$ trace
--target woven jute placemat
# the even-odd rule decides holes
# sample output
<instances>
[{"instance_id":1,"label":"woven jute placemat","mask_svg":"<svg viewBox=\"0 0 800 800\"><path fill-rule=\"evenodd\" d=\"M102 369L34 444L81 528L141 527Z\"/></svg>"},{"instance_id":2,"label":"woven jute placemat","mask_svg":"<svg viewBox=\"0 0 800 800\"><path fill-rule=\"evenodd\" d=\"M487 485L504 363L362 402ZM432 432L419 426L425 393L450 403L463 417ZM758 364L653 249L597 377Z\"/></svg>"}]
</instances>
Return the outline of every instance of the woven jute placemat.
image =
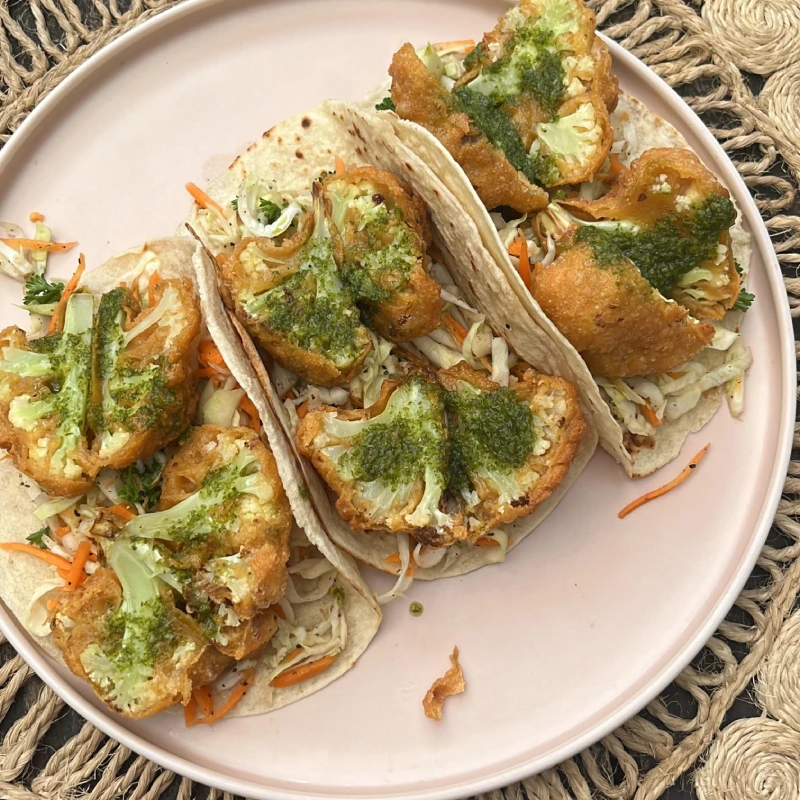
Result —
<instances>
[{"instance_id":1,"label":"woven jute placemat","mask_svg":"<svg viewBox=\"0 0 800 800\"><path fill-rule=\"evenodd\" d=\"M700 800L792 800L800 799L800 611L794 611L800 583L800 428L796 425L793 455L773 530L748 583L725 622L673 684L636 717L583 753L540 775L484 796L486 800L616 800L696 797ZM600 28L665 78L702 117L737 166L761 210L781 264L793 317L800 317L800 207L796 193L800 180L800 1L791 0L592 0ZM0 797L16 800L106 800L124 796L132 800L219 798L220 792L197 786L131 753L71 712L4 641L0 651ZM177 0L0 0L0 144L4 143L40 101L71 72L109 42L149 18L177 4Z\"/></svg>"}]
</instances>

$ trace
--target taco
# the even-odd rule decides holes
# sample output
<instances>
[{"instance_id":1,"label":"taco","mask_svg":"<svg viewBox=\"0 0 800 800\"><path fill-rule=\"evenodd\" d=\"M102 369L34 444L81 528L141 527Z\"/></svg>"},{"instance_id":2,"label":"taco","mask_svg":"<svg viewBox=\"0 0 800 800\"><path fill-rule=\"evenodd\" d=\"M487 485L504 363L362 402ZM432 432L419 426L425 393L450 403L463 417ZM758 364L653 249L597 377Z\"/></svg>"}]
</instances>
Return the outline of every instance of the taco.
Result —
<instances>
[{"instance_id":1,"label":"taco","mask_svg":"<svg viewBox=\"0 0 800 800\"><path fill-rule=\"evenodd\" d=\"M86 681L110 708L130 718L146 717L181 703L188 723L213 723L228 714L254 714L276 709L323 687L350 668L376 632L382 615L350 558L331 545L304 498L297 494L295 468L264 440L257 405L266 406L256 380L245 391L228 368L215 331L203 320L192 259L205 257L191 239L157 240L117 257L65 286L46 282L56 301L44 336L29 336L16 327L0 332L0 441L11 456L0 463L8 498L0 529L0 555L4 577L0 595L38 644ZM35 279L41 291L47 279Z\"/></svg>"},{"instance_id":2,"label":"taco","mask_svg":"<svg viewBox=\"0 0 800 800\"><path fill-rule=\"evenodd\" d=\"M676 130L617 88L606 47L594 32L594 14L579 0L522 0L478 44L458 42L419 49L405 45L391 61L391 85L378 88L362 105L390 121L404 144L419 155L478 225L486 249L503 271L531 318L561 349L599 433L601 443L634 477L645 476L676 457L686 437L712 419L726 389L732 414L738 417L743 409L743 377L753 360L738 331L742 315L753 299L742 287L749 263L749 240L730 194L692 152ZM515 182L498 178L509 167L516 175ZM551 87L556 100L548 101L542 87ZM536 175L528 167L534 161L540 166Z\"/></svg>"},{"instance_id":3,"label":"taco","mask_svg":"<svg viewBox=\"0 0 800 800\"><path fill-rule=\"evenodd\" d=\"M192 209L185 225L205 244L214 259L199 264L198 280L207 318L230 330L225 341L241 342L241 359L256 368L286 446L304 472L309 494L331 539L358 559L400 578L382 601L398 595L414 576L429 579L461 574L501 559L548 514L577 476L596 446L596 434L585 422L574 385L559 376L565 360L546 334L532 324L498 267L487 256L476 229L447 189L431 179L427 167L409 150L400 159L392 125L333 101L275 126L231 165Z\"/></svg>"}]
</instances>

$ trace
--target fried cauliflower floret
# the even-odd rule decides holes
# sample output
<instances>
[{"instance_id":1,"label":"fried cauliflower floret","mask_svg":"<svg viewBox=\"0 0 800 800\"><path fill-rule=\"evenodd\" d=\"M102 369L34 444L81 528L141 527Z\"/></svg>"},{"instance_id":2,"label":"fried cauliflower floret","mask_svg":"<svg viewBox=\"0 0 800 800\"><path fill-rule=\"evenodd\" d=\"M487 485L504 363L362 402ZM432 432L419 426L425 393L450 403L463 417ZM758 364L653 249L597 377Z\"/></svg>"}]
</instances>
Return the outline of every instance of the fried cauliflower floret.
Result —
<instances>
[{"instance_id":1,"label":"fried cauliflower floret","mask_svg":"<svg viewBox=\"0 0 800 800\"><path fill-rule=\"evenodd\" d=\"M147 458L180 436L190 424L198 402L197 382L192 364L192 350L200 331L200 311L191 281L185 279L163 280L154 287L151 306L142 309L137 297L129 288L119 287L103 295L99 304L93 350L94 367L89 419L96 436L92 450L102 466L121 469L139 459Z\"/></svg>"},{"instance_id":2,"label":"fried cauliflower floret","mask_svg":"<svg viewBox=\"0 0 800 800\"><path fill-rule=\"evenodd\" d=\"M729 230L735 220L735 209L727 191L692 151L680 148L658 148L647 151L620 174L608 194L595 201L570 200L569 206L594 220L614 220L634 223L649 232L662 264L643 265L646 276L657 275L652 281L662 293L678 302L697 318L719 320L735 305L741 286L732 251Z\"/></svg>"},{"instance_id":3,"label":"fried cauliflower floret","mask_svg":"<svg viewBox=\"0 0 800 800\"><path fill-rule=\"evenodd\" d=\"M578 0L524 0L508 12L463 61L455 84L433 48L428 49L424 63L408 45L397 53L391 67L392 95L397 115L422 125L440 139L467 174L485 205L490 208L503 205L525 213L543 208L544 192L535 189L591 180L605 159L614 138L608 112L616 106L619 88L611 72L608 50L596 36L594 13ZM484 152L487 147L493 152L495 161L503 162L516 174L514 184L495 162L491 173L478 168L467 159L472 149Z\"/></svg>"},{"instance_id":4,"label":"fried cauliflower floret","mask_svg":"<svg viewBox=\"0 0 800 800\"><path fill-rule=\"evenodd\" d=\"M154 578L148 566L139 559L126 540L113 543L108 551L109 568L100 568L75 590L60 596L54 618L54 638L68 666L76 675L89 681L97 694L114 710L130 718L140 718L157 713L177 703L189 703L193 686L213 680L223 671L229 660L216 655L198 623L175 607L171 590Z\"/></svg>"},{"instance_id":5,"label":"fried cauliflower floret","mask_svg":"<svg viewBox=\"0 0 800 800\"><path fill-rule=\"evenodd\" d=\"M298 374L310 383L325 386L345 385L359 372L372 346L368 331L361 322L359 312L350 291L342 282L338 268L341 258L341 249L331 235L319 185L314 183L314 209L300 220L297 231L290 237L277 241L267 238L246 238L220 266L223 298L255 340L284 367Z\"/></svg>"},{"instance_id":6,"label":"fried cauliflower floret","mask_svg":"<svg viewBox=\"0 0 800 800\"><path fill-rule=\"evenodd\" d=\"M631 262L624 259L605 267L599 266L588 244L578 244L568 248L549 266L536 272L532 293L543 311L579 352L594 375L618 377L663 373L682 365L710 343L714 335L713 326L695 321L682 306L667 300L653 288Z\"/></svg>"},{"instance_id":7,"label":"fried cauliflower floret","mask_svg":"<svg viewBox=\"0 0 800 800\"><path fill-rule=\"evenodd\" d=\"M548 200L546 192L529 180L523 172L511 164L501 149L494 146L472 121L467 113L458 110L436 76L429 72L410 44L406 44L394 55L389 72L392 78L392 96L397 114L402 118L419 124L436 137L461 166L486 207L509 206L524 214L544 208Z\"/></svg>"},{"instance_id":8,"label":"fried cauliflower floret","mask_svg":"<svg viewBox=\"0 0 800 800\"><path fill-rule=\"evenodd\" d=\"M328 177L323 183L332 223L343 244L342 278L371 325L382 337L394 342L405 342L427 334L440 325L443 302L439 295L439 286L429 275L427 267L427 249L431 241L427 212L421 200L410 187L388 172L371 167L362 167Z\"/></svg>"},{"instance_id":9,"label":"fried cauliflower floret","mask_svg":"<svg viewBox=\"0 0 800 800\"><path fill-rule=\"evenodd\" d=\"M354 529L413 533L419 542L432 543L452 540L460 527L460 517L442 510L447 482L447 438L442 390L433 382L418 374L403 381L385 381L378 403L364 410L343 411L325 405L309 411L296 432L299 450L308 457L338 497L336 507L339 513Z\"/></svg>"},{"instance_id":10,"label":"fried cauliflower floret","mask_svg":"<svg viewBox=\"0 0 800 800\"><path fill-rule=\"evenodd\" d=\"M159 511L137 517L126 526L125 532L128 536L151 539L157 547L157 559L174 569L190 571L189 585L180 588L187 596L187 607L207 603L231 609L234 615L229 620L249 620L283 597L287 581L288 542L292 516L273 456L253 430L206 425L193 429L180 449L165 466ZM219 620L225 625L226 615L220 611Z\"/></svg>"},{"instance_id":11,"label":"fried cauliflower floret","mask_svg":"<svg viewBox=\"0 0 800 800\"><path fill-rule=\"evenodd\" d=\"M567 474L586 429L576 388L565 379L538 374L529 368L512 388L502 388L462 362L439 373L440 382L446 390L450 441L450 492L460 495L473 541L499 525L532 513L558 486Z\"/></svg>"},{"instance_id":12,"label":"fried cauliflower floret","mask_svg":"<svg viewBox=\"0 0 800 800\"><path fill-rule=\"evenodd\" d=\"M76 292L67 302L62 331L29 342L21 329L12 327L0 332L0 446L8 448L16 467L40 484L48 493L59 496L77 496L89 490L99 467L88 448L86 434L87 399L91 377L91 351L93 300L91 294Z\"/></svg>"}]
</instances>

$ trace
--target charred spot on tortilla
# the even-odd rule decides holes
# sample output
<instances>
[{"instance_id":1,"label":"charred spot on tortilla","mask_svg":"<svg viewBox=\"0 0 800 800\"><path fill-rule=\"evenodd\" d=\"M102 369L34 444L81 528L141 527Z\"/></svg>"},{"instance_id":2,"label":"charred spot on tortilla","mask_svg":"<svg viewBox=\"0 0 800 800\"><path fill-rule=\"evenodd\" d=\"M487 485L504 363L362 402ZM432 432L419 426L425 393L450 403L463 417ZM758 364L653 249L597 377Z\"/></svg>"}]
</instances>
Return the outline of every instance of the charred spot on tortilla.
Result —
<instances>
[{"instance_id":1,"label":"charred spot on tortilla","mask_svg":"<svg viewBox=\"0 0 800 800\"><path fill-rule=\"evenodd\" d=\"M298 149L295 153L295 154L298 159L302 159L304 158L304 154L299 150Z\"/></svg>"}]
</instances>

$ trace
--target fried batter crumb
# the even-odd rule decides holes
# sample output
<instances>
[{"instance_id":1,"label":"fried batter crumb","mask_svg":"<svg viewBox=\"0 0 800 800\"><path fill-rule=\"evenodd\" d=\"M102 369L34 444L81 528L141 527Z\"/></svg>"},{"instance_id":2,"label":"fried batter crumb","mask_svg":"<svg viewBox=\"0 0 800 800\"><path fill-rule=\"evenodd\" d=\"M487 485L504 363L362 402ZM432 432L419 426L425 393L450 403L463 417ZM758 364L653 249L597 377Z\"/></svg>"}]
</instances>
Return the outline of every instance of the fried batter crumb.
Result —
<instances>
[{"instance_id":1,"label":"fried batter crumb","mask_svg":"<svg viewBox=\"0 0 800 800\"><path fill-rule=\"evenodd\" d=\"M458 648L455 646L450 657L451 666L444 676L435 680L422 702L426 717L437 721L441 721L444 702L447 697L464 692L466 685L461 667L458 660Z\"/></svg>"}]
</instances>

